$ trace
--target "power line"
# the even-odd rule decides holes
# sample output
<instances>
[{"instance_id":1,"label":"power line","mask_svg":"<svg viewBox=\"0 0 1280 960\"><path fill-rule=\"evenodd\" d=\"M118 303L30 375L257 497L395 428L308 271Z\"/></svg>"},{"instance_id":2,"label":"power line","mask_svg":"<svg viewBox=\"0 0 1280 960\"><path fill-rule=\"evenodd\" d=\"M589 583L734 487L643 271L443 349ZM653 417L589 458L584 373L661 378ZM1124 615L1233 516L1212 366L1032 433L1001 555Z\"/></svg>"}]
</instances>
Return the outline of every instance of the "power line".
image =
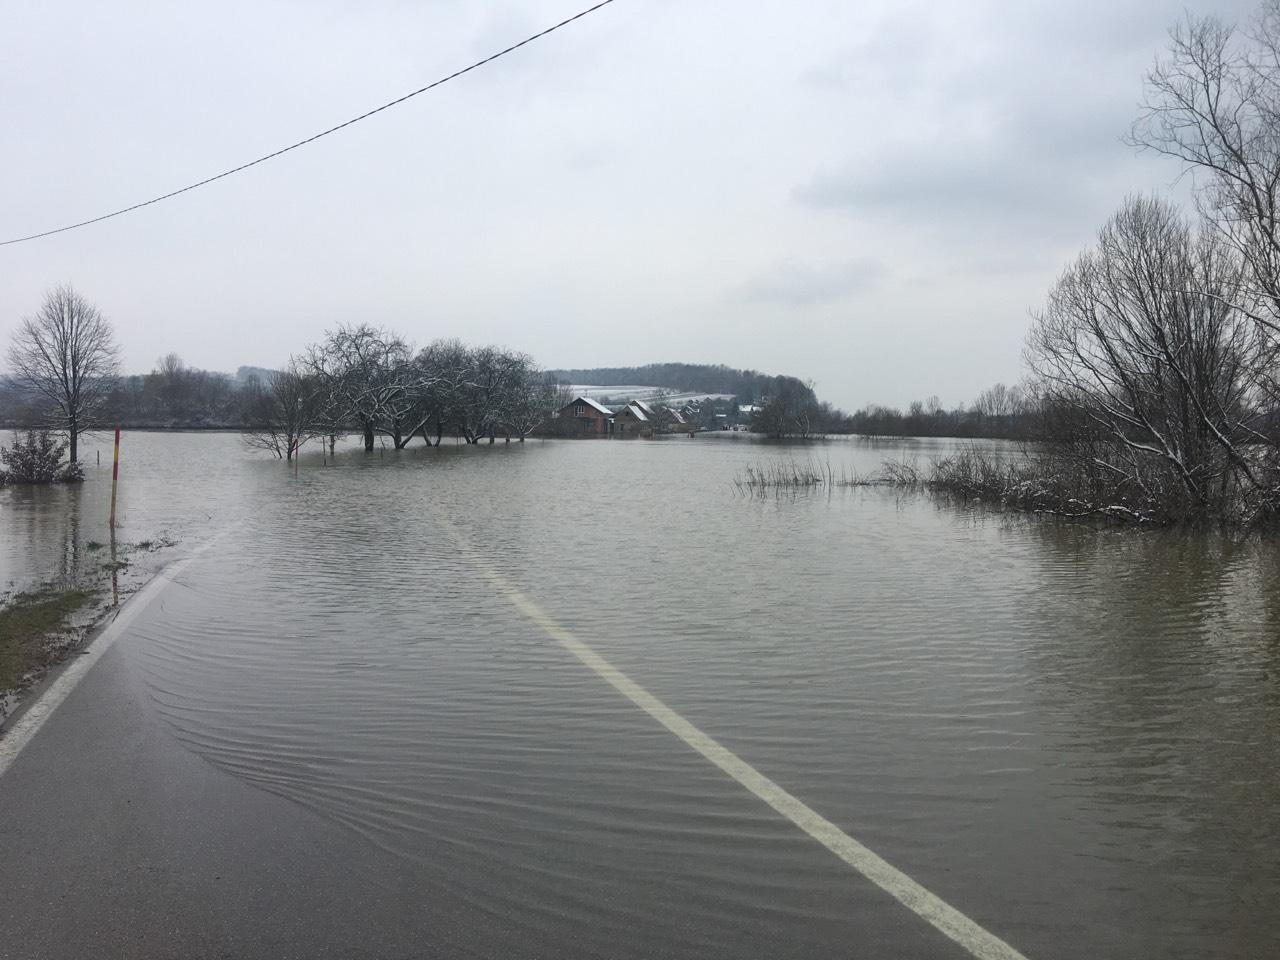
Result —
<instances>
[{"instance_id":1,"label":"power line","mask_svg":"<svg viewBox=\"0 0 1280 960\"><path fill-rule=\"evenodd\" d=\"M311 136L245 163L199 181L164 194L100 216L27 236L0 241L0 247L42 238L104 221L172 198L230 176L304 146L420 95L511 53L607 6L615 0L602 0L597 3L502 50L429 84Z\"/></svg>"}]
</instances>

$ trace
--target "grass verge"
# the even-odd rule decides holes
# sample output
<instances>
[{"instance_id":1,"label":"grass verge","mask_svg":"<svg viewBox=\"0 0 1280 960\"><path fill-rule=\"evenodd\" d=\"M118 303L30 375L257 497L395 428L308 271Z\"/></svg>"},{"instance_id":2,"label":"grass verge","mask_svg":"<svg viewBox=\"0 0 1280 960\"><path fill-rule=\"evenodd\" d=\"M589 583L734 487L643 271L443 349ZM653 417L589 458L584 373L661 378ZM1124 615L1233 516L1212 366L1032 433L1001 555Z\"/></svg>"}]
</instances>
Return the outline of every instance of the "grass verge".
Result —
<instances>
[{"instance_id":1,"label":"grass verge","mask_svg":"<svg viewBox=\"0 0 1280 960\"><path fill-rule=\"evenodd\" d=\"M82 588L44 588L15 594L0 602L0 691L18 687L32 674L40 671L61 657L75 638L74 618L95 598L95 592Z\"/></svg>"}]
</instances>

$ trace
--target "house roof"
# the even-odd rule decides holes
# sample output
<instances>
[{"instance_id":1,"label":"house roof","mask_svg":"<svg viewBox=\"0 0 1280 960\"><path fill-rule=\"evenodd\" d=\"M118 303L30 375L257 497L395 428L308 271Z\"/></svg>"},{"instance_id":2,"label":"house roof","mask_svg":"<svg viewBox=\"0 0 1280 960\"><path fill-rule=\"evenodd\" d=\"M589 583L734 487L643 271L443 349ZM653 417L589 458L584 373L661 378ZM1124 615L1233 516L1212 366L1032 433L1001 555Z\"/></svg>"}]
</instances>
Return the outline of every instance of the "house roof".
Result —
<instances>
[{"instance_id":1,"label":"house roof","mask_svg":"<svg viewBox=\"0 0 1280 960\"><path fill-rule=\"evenodd\" d=\"M613 417L613 411L594 400L588 397L583 396L579 396L565 406L567 407L579 404L584 404L588 405L606 416Z\"/></svg>"},{"instance_id":2,"label":"house roof","mask_svg":"<svg viewBox=\"0 0 1280 960\"><path fill-rule=\"evenodd\" d=\"M644 401L636 399L631 401L631 405L635 406L646 415L651 417L655 415L655 411L648 405Z\"/></svg>"},{"instance_id":3,"label":"house roof","mask_svg":"<svg viewBox=\"0 0 1280 960\"><path fill-rule=\"evenodd\" d=\"M642 422L647 422L648 418L646 415L643 405L638 401L631 401L621 413L630 412L636 419Z\"/></svg>"}]
</instances>

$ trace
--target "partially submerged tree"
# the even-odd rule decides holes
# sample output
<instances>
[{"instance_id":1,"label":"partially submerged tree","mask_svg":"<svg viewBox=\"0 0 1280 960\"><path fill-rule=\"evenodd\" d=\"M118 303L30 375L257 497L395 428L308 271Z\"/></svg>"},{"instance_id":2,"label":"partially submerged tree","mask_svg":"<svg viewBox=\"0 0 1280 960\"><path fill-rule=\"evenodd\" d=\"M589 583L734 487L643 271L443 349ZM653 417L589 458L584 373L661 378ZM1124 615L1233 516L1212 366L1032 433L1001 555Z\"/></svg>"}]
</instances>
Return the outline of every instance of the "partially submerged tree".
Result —
<instances>
[{"instance_id":1,"label":"partially submerged tree","mask_svg":"<svg viewBox=\"0 0 1280 960\"><path fill-rule=\"evenodd\" d=\"M95 424L97 416L110 391L118 369L118 350L111 325L96 307L85 299L68 284L56 287L47 294L38 313L23 320L14 335L7 357L16 374L36 391L47 405L49 424L67 434L70 463L78 462L78 441L81 433Z\"/></svg>"},{"instance_id":2,"label":"partially submerged tree","mask_svg":"<svg viewBox=\"0 0 1280 960\"><path fill-rule=\"evenodd\" d=\"M328 411L331 419L352 422L360 430L366 451L373 451L377 431L390 432L396 405L404 401L409 386L404 376L411 354L409 347L399 336L366 323L352 326L344 325L327 334L323 342L309 348L302 362L303 368L322 383L324 394L341 408Z\"/></svg>"},{"instance_id":3,"label":"partially submerged tree","mask_svg":"<svg viewBox=\"0 0 1280 960\"><path fill-rule=\"evenodd\" d=\"M812 383L804 382L791 377L776 377L771 392L751 418L751 430L777 438L791 438L806 439L825 430L823 411L815 396Z\"/></svg>"},{"instance_id":4,"label":"partially submerged tree","mask_svg":"<svg viewBox=\"0 0 1280 960\"><path fill-rule=\"evenodd\" d=\"M1276 358L1276 346L1250 319L1251 297L1239 259L1212 231L1194 231L1168 202L1139 197L1130 199L1101 231L1096 247L1082 254L1063 274L1034 320L1025 353L1038 379L1055 457L1070 453L1091 480L1082 497L1114 496L1136 511L1150 511L1171 519L1225 514L1243 497L1269 501L1274 496L1263 459L1251 445L1265 439L1258 430L1259 411Z\"/></svg>"},{"instance_id":5,"label":"partially submerged tree","mask_svg":"<svg viewBox=\"0 0 1280 960\"><path fill-rule=\"evenodd\" d=\"M269 374L266 383L258 383L251 387L244 411L245 428L242 436L247 446L268 451L280 459L291 460L303 444L317 436L325 436L326 423L318 417L317 391L315 382L299 370L297 364L291 362L287 369Z\"/></svg>"}]
</instances>

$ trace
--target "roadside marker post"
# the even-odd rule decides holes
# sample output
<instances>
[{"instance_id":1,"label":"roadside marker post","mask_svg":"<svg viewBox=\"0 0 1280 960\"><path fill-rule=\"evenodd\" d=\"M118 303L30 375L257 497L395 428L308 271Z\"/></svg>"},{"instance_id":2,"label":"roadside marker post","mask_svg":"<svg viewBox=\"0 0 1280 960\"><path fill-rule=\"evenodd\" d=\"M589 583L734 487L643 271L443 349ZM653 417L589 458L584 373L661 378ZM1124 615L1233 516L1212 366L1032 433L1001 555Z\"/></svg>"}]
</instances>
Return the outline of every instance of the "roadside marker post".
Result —
<instances>
[{"instance_id":1,"label":"roadside marker post","mask_svg":"<svg viewBox=\"0 0 1280 960\"><path fill-rule=\"evenodd\" d=\"M117 426L114 432L114 444L111 497L109 525L113 533L116 526L116 509L121 437L121 428Z\"/></svg>"}]
</instances>

